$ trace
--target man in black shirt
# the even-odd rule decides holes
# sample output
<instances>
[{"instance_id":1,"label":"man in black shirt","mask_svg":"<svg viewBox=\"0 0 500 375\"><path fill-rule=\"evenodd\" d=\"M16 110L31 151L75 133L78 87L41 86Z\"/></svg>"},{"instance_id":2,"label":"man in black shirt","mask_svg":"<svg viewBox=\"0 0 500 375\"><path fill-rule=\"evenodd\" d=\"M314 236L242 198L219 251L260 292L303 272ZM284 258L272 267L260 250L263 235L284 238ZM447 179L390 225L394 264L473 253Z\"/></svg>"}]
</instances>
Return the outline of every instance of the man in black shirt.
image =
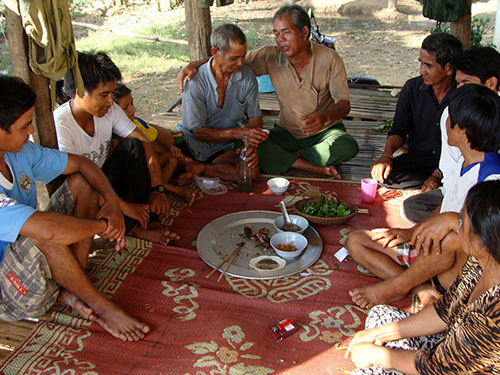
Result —
<instances>
[{"instance_id":1,"label":"man in black shirt","mask_svg":"<svg viewBox=\"0 0 500 375\"><path fill-rule=\"evenodd\" d=\"M420 65L420 76L409 80L405 84L400 94L396 109L393 126L389 133L385 148L381 156L371 167L371 173L372 177L387 187L398 188L426 188L421 184L438 168L441 144L441 139L439 122L442 110L447 106L448 99L455 88L454 71L451 65L452 60L462 51L461 42L452 35L445 33L434 33L425 38L422 44L419 57ZM409 151L393 159L393 153L406 143Z\"/></svg>"}]
</instances>

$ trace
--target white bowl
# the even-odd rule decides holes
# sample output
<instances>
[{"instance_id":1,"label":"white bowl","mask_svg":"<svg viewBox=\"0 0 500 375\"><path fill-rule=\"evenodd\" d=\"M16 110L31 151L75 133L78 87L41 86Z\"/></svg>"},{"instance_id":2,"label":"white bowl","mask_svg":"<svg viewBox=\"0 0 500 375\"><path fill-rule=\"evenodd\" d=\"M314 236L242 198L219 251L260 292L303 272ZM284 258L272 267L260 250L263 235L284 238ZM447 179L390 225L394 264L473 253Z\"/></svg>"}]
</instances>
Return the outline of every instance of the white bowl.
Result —
<instances>
[{"instance_id":1,"label":"white bowl","mask_svg":"<svg viewBox=\"0 0 500 375\"><path fill-rule=\"evenodd\" d=\"M308 242L306 238L301 234L294 232L279 232L271 236L270 243L277 255L285 259L292 259L297 257L307 248ZM292 251L281 250L276 247L281 244L289 244L292 243L298 250Z\"/></svg>"},{"instance_id":2,"label":"white bowl","mask_svg":"<svg viewBox=\"0 0 500 375\"><path fill-rule=\"evenodd\" d=\"M267 181L267 184L270 190L276 195L280 195L284 193L288 188L290 183L286 178L278 177L274 178L272 178Z\"/></svg>"},{"instance_id":3,"label":"white bowl","mask_svg":"<svg viewBox=\"0 0 500 375\"><path fill-rule=\"evenodd\" d=\"M300 234L301 234L307 229L309 224L307 219L301 216L297 215L290 214L289 216L292 223L296 225L301 229L296 232ZM280 215L275 219L273 224L276 229L280 232L286 231L283 228L284 223L284 219L282 215Z\"/></svg>"}]
</instances>

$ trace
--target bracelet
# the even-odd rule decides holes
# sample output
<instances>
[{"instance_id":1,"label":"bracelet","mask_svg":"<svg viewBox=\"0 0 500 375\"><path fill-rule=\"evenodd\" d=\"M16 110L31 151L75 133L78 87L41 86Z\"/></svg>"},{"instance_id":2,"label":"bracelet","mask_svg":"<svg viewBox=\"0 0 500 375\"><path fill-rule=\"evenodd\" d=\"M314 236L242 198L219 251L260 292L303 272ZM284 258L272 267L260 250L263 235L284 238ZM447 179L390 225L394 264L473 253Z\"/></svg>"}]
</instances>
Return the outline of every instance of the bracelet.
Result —
<instances>
[{"instance_id":1,"label":"bracelet","mask_svg":"<svg viewBox=\"0 0 500 375\"><path fill-rule=\"evenodd\" d=\"M386 156L390 158L391 159L393 159L393 156L389 154L385 154L383 153L382 152L381 157L384 156Z\"/></svg>"}]
</instances>

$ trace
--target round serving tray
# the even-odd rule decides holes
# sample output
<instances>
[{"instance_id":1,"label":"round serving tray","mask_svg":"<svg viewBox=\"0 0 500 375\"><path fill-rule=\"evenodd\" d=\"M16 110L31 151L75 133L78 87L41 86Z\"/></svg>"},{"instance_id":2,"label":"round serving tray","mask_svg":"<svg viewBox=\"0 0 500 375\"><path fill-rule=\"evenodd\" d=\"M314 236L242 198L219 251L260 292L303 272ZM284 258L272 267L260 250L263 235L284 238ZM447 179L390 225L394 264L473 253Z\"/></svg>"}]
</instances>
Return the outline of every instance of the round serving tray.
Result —
<instances>
[{"instance_id":1,"label":"round serving tray","mask_svg":"<svg viewBox=\"0 0 500 375\"><path fill-rule=\"evenodd\" d=\"M244 228L249 227L255 232L262 228L268 228L271 236L277 232L273 225L274 219L282 214L278 212L257 210L232 213L215 219L202 228L197 237L197 250L201 258L209 265L214 268L243 241L245 242L238 255L225 272L232 276L250 279L274 279L289 276L305 270L317 261L321 254L323 246L321 238L315 229L309 226L303 235L308 239L308 248L297 258L288 261L283 269L272 271L258 271L249 267L249 262L252 258L263 255L276 255L270 245L266 251L255 241L246 239L244 235ZM225 268L225 263L221 268Z\"/></svg>"}]
</instances>

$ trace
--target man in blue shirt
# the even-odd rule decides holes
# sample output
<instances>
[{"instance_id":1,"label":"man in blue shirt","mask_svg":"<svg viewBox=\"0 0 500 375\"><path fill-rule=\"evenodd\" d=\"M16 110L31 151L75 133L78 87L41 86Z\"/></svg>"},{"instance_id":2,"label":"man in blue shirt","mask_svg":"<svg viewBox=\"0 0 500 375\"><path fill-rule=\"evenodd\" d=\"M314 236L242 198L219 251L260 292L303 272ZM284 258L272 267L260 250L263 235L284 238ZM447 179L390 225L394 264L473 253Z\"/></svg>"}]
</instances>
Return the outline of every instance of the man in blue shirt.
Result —
<instances>
[{"instance_id":1,"label":"man in blue shirt","mask_svg":"<svg viewBox=\"0 0 500 375\"><path fill-rule=\"evenodd\" d=\"M117 251L124 245L125 225L120 209L120 200L99 168L87 158L41 147L29 141L29 137L34 131L32 120L35 95L29 86L17 78L0 76L0 223L0 319L11 321L41 315L49 309L58 297L61 302L70 305L86 319L95 320L114 336L127 341L140 340L149 330L148 326L132 317L97 291L84 273L94 234L115 241ZM37 211L36 180L47 183L62 174L68 177L53 195L47 212Z\"/></svg>"},{"instance_id":2,"label":"man in blue shirt","mask_svg":"<svg viewBox=\"0 0 500 375\"><path fill-rule=\"evenodd\" d=\"M268 137L262 129L262 120L258 100L258 87L254 74L243 64L247 50L246 37L240 28L231 24L226 24L217 28L211 35L211 59L199 68L199 72L186 86L182 99L182 121L178 126L184 137L185 143L178 145L187 157L180 160L187 171L179 177L179 183L184 183L194 176L203 174L210 177L217 177L227 180L237 180L239 158L233 147L235 139L241 141L246 135L250 146L247 152L247 161L253 169L254 178L258 175L256 147ZM248 116L248 126L238 128L238 122Z\"/></svg>"}]
</instances>

